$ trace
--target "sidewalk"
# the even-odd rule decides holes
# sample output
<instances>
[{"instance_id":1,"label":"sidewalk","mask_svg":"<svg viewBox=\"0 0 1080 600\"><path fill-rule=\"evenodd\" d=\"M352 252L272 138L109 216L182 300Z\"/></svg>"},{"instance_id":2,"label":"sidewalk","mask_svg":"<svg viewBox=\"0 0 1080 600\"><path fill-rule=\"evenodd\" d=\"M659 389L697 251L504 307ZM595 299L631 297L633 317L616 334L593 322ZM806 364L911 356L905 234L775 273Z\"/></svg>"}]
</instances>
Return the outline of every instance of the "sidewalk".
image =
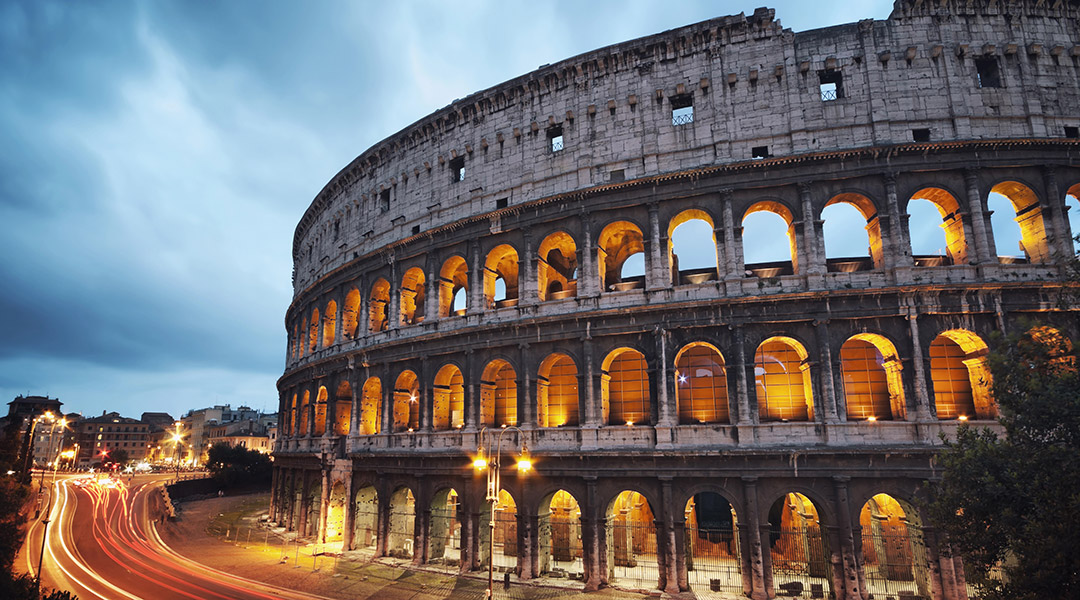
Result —
<instances>
[{"instance_id":1,"label":"sidewalk","mask_svg":"<svg viewBox=\"0 0 1080 600\"><path fill-rule=\"evenodd\" d=\"M269 493L183 502L178 504L178 520L158 526L164 541L182 555L210 567L273 585L329 597L353 600L483 600L488 582L486 571L460 575L456 569L434 566L413 566L409 561L390 558L373 558L358 552L320 554L324 548L295 541L295 536L259 523L259 517L267 512ZM510 590L503 589L503 575L496 573L495 598L518 600L569 600L587 598L591 600L638 600L670 596L657 591L638 593L610 588L587 594L581 591L581 581L544 578L520 583L512 574ZM712 594L685 593L678 598L739 598Z\"/></svg>"}]
</instances>

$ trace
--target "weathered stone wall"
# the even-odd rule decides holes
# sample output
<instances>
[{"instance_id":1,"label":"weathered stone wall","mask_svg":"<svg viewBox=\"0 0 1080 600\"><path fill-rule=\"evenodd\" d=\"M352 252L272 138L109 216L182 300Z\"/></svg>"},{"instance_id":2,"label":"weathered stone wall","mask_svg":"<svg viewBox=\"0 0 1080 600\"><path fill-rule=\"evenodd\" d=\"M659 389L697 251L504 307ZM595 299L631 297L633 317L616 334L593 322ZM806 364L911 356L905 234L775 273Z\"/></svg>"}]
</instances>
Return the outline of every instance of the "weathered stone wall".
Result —
<instances>
[{"instance_id":1,"label":"weathered stone wall","mask_svg":"<svg viewBox=\"0 0 1080 600\"><path fill-rule=\"evenodd\" d=\"M420 233L494 211L502 198L511 206L608 183L708 166L749 161L754 147L766 147L773 157L850 148L885 146L912 142L912 129L929 129L930 141L1064 136L1064 127L1080 125L1077 97L1077 10L1072 3L981 2L900 2L889 20L863 22L798 33L783 29L771 10L715 19L580 55L459 100L372 147L336 176L317 197L298 226L294 243L297 294L329 270ZM673 127L671 98L681 93L693 98L694 123ZM835 101L821 101L819 72L827 70L842 74L842 96ZM980 88L975 60L992 57L1000 71L1001 87ZM546 132L551 125L561 125L566 149L552 153ZM463 159L465 180L451 183L450 162Z\"/></svg>"}]
</instances>

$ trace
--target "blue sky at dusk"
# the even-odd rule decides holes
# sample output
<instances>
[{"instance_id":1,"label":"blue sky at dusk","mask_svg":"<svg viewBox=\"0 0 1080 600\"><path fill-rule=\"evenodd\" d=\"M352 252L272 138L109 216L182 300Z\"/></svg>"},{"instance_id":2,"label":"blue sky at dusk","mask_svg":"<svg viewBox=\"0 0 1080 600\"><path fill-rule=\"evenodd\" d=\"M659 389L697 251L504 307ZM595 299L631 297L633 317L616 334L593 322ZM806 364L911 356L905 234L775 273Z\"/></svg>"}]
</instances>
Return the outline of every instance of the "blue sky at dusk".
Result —
<instances>
[{"instance_id":1,"label":"blue sky at dusk","mask_svg":"<svg viewBox=\"0 0 1080 600\"><path fill-rule=\"evenodd\" d=\"M107 409L137 417L145 410L180 412L224 402L275 411L286 346L284 315L291 298L291 245L294 228L312 199L332 176L371 145L454 100L538 68L599 47L768 4L785 27L798 31L888 15L892 1L656 2L253 2L66 2L0 0L0 283L0 395L4 402L25 393L60 397L67 410L92 415Z\"/></svg>"}]
</instances>

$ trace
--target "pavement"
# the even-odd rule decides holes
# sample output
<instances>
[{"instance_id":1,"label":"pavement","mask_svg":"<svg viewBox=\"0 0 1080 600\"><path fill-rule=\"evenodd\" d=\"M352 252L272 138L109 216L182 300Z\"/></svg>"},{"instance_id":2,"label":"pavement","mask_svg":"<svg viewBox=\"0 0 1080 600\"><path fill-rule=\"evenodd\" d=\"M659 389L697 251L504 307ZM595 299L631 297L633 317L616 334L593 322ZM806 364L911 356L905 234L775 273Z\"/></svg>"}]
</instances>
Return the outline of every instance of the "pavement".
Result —
<instances>
[{"instance_id":1,"label":"pavement","mask_svg":"<svg viewBox=\"0 0 1080 600\"><path fill-rule=\"evenodd\" d=\"M354 600L484 600L486 592L487 571L459 574L456 568L416 566L407 561L387 557L375 558L358 552L332 553L330 548L307 544L278 528L271 528L259 519L268 512L269 494L253 494L177 502L177 518L157 527L161 537L176 552L208 567L255 581L326 597ZM607 588L594 592L581 592L581 581L544 578L521 582L512 575L510 589L504 589L501 574L496 577L495 600L641 600L649 598L674 598L657 590L638 592ZM718 600L740 596L685 593L674 597L682 599L704 598Z\"/></svg>"}]
</instances>

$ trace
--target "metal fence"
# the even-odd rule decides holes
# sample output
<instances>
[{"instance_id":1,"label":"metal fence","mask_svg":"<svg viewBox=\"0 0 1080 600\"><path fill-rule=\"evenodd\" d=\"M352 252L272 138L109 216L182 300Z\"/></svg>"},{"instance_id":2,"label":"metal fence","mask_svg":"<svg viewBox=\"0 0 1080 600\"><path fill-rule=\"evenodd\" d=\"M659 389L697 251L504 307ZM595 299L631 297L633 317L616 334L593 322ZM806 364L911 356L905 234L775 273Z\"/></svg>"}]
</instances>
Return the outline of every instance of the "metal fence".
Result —
<instances>
[{"instance_id":1,"label":"metal fence","mask_svg":"<svg viewBox=\"0 0 1080 600\"><path fill-rule=\"evenodd\" d=\"M871 533L863 535L863 557L864 573L867 590L877 598L892 597L930 597L929 580L926 567L925 547L921 544L913 544L911 536L907 532L897 533L884 533L872 527Z\"/></svg>"},{"instance_id":2,"label":"metal fence","mask_svg":"<svg viewBox=\"0 0 1080 600\"><path fill-rule=\"evenodd\" d=\"M659 581L659 574L657 560L656 529L654 524L631 521L614 520L607 528L609 580L625 587L634 587L642 589L654 589Z\"/></svg>"},{"instance_id":3,"label":"metal fence","mask_svg":"<svg viewBox=\"0 0 1080 600\"><path fill-rule=\"evenodd\" d=\"M692 590L742 593L743 589L741 565L741 550L739 546L738 529L704 529L694 525L685 527L685 551L689 583Z\"/></svg>"},{"instance_id":4,"label":"metal fence","mask_svg":"<svg viewBox=\"0 0 1080 600\"><path fill-rule=\"evenodd\" d=\"M803 529L775 529L770 532L773 585L777 596L781 597L826 598L831 597L829 553L825 539L817 526Z\"/></svg>"}]
</instances>

